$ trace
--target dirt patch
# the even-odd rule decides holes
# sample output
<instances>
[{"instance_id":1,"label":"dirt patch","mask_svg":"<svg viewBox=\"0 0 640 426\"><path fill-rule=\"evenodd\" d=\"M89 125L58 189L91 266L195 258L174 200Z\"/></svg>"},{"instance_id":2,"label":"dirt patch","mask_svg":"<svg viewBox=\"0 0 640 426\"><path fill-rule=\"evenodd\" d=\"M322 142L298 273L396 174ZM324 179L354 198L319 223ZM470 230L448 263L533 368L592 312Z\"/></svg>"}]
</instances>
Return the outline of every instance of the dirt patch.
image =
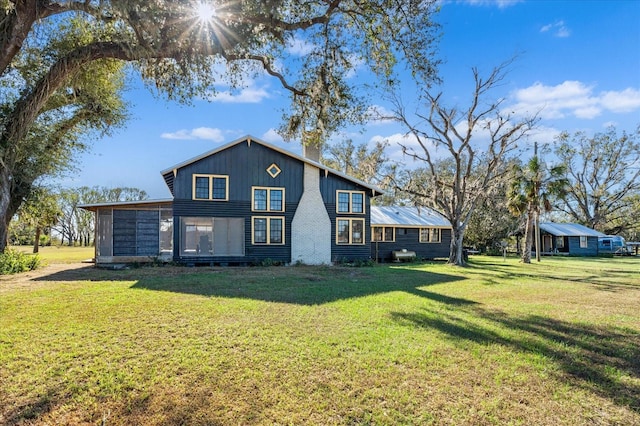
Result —
<instances>
[{"instance_id":1,"label":"dirt patch","mask_svg":"<svg viewBox=\"0 0 640 426\"><path fill-rule=\"evenodd\" d=\"M80 280L85 279L96 269L92 264L80 263L56 263L44 266L35 270L17 274L7 275L0 275L0 292L28 287L32 287L39 282L47 281L45 277L56 276L55 281L64 280ZM59 277L67 277L64 279Z\"/></svg>"}]
</instances>

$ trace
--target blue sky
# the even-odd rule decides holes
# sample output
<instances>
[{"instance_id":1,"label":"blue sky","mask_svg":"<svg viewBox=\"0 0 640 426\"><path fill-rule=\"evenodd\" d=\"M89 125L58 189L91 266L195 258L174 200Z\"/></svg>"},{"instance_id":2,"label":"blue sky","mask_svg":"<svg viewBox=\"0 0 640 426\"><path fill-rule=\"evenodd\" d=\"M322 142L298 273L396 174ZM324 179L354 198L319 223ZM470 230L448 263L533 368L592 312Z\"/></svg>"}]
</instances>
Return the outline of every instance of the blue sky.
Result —
<instances>
[{"instance_id":1,"label":"blue sky","mask_svg":"<svg viewBox=\"0 0 640 426\"><path fill-rule=\"evenodd\" d=\"M579 1L543 0L445 0L436 20L442 24L442 38L438 48L439 56L444 62L440 69L443 85L434 90L441 91L448 105L467 106L472 86L472 66L486 72L517 54L503 85L493 92L496 98L504 98L504 105L519 113L541 111L539 127L532 139L548 143L561 131L594 133L614 124L618 130L633 131L640 123L640 0ZM61 186L133 186L147 191L151 198L168 198L170 194L158 172L242 136L249 134L299 153L299 143L283 143L274 130L280 125L282 107L288 103L288 98L275 79L266 77L248 81L245 89L231 94L223 89L219 97L210 100L196 99L188 107L156 97L133 76L126 97L132 106L130 123L112 136L92 142L92 149L78 158L78 170L60 181ZM397 144L403 137L403 129L392 123L373 123L364 129L346 129L340 140L349 137L356 143L373 143L377 140L390 140L388 156L396 160L402 160Z\"/></svg>"}]
</instances>

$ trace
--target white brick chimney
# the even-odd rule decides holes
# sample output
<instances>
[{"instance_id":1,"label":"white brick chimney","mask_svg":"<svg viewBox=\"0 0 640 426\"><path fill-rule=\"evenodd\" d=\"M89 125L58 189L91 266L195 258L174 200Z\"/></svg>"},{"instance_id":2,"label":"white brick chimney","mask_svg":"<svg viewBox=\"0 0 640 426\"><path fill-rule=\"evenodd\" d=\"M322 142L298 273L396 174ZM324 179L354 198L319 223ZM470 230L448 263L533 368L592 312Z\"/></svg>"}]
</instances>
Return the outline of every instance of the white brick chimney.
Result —
<instances>
[{"instance_id":1,"label":"white brick chimney","mask_svg":"<svg viewBox=\"0 0 640 426\"><path fill-rule=\"evenodd\" d=\"M314 265L331 263L331 222L320 192L320 169L310 164L304 163L304 186L303 193L292 221L292 238L291 259L292 263L300 262ZM319 162L320 151L318 147L303 146L303 155L312 161Z\"/></svg>"}]
</instances>

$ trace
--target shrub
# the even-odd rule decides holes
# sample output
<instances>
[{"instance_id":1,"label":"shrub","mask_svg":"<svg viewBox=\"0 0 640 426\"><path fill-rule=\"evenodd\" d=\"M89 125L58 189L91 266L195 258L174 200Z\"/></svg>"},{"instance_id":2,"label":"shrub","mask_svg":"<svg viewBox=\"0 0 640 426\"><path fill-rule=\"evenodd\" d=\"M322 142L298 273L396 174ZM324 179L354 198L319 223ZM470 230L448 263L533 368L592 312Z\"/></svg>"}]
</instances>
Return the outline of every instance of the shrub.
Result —
<instances>
[{"instance_id":1,"label":"shrub","mask_svg":"<svg viewBox=\"0 0 640 426\"><path fill-rule=\"evenodd\" d=\"M41 264L41 258L37 255L28 254L12 249L6 249L4 253L0 253L0 275L5 275L29 271L37 269Z\"/></svg>"}]
</instances>

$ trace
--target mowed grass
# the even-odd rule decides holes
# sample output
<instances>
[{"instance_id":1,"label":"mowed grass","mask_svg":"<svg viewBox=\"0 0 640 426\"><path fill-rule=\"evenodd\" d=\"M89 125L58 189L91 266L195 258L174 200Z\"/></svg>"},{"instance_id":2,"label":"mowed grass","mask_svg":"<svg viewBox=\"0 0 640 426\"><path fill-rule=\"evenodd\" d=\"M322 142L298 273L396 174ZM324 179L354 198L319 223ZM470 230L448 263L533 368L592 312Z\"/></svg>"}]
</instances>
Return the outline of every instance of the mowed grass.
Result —
<instances>
[{"instance_id":1,"label":"mowed grass","mask_svg":"<svg viewBox=\"0 0 640 426\"><path fill-rule=\"evenodd\" d=\"M73 263L80 262L94 257L94 247L80 247L58 246L47 246L39 247L39 256L42 260L44 264ZM23 252L31 254L33 251L33 246L13 246L13 248Z\"/></svg>"},{"instance_id":2,"label":"mowed grass","mask_svg":"<svg viewBox=\"0 0 640 426\"><path fill-rule=\"evenodd\" d=\"M544 258L542 264L522 265L517 260L477 256L466 269L439 264L386 265L369 268L317 267L231 268L146 268L107 272L89 267L50 274L19 283L17 277L0 280L0 424L211 425L219 424L342 425L448 424L453 425L640 425L640 259Z\"/></svg>"}]
</instances>

